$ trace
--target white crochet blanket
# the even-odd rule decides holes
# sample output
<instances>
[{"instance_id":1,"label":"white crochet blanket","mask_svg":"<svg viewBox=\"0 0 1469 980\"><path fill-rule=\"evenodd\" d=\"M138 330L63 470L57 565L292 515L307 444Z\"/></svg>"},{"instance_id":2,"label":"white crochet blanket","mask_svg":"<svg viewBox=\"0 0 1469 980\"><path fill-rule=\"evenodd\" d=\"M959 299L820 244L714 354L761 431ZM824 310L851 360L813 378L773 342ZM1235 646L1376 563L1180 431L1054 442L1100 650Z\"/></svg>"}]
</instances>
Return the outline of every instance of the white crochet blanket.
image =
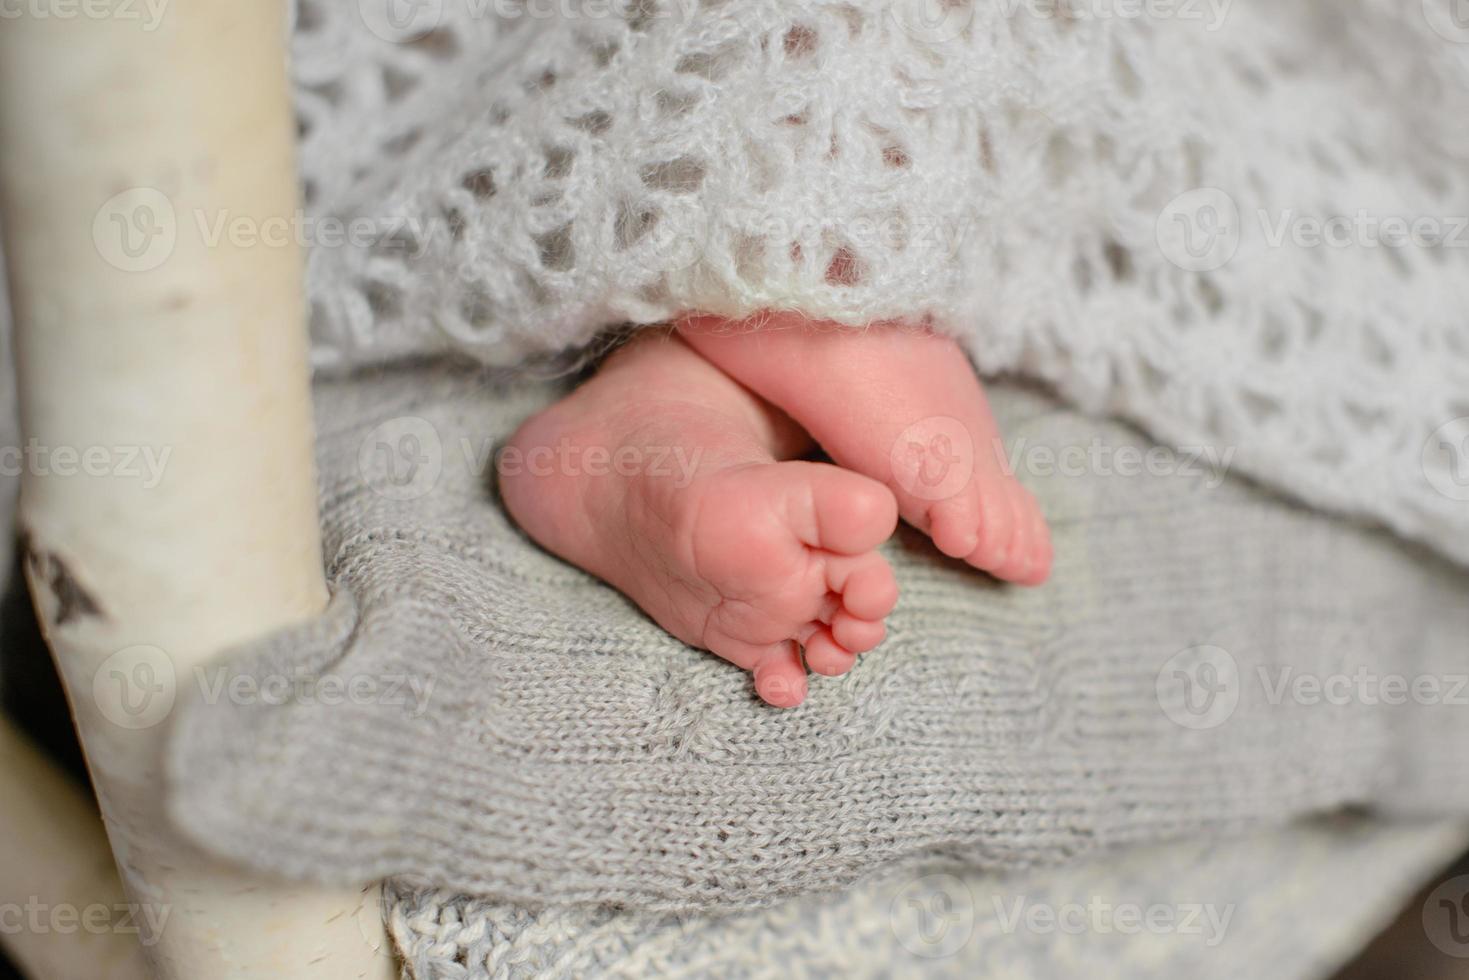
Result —
<instances>
[{"instance_id":1,"label":"white crochet blanket","mask_svg":"<svg viewBox=\"0 0 1469 980\"><path fill-rule=\"evenodd\" d=\"M345 245L318 235L310 275L318 364L329 369L455 350L494 364L525 364L584 347L609 325L658 322L693 309L737 316L779 306L857 326L886 318L925 319L963 339L980 370L1038 376L1081 407L1123 415L1175 446L1210 447L1234 467L1325 508L1371 517L1469 563L1469 77L1469 27L1453 19L1451 0L318 0L301 0L294 51L304 175L311 216L349 219Z\"/></svg>"}]
</instances>

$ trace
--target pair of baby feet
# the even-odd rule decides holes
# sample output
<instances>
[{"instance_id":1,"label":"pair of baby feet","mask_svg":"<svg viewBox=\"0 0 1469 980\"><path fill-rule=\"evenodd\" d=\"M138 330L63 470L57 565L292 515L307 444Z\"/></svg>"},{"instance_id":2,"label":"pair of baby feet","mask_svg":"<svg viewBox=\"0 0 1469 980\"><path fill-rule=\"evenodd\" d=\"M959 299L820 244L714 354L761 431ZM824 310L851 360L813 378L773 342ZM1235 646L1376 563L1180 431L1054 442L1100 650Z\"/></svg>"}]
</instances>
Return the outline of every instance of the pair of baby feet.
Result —
<instances>
[{"instance_id":1,"label":"pair of baby feet","mask_svg":"<svg viewBox=\"0 0 1469 980\"><path fill-rule=\"evenodd\" d=\"M927 331L884 325L858 330L810 322L795 314L774 314L739 323L702 315L681 320L673 333L645 330L609 357L594 377L522 425L500 455L500 490L511 515L538 544L620 589L669 633L752 672L757 693L773 706L796 706L807 695L807 670L838 676L881 642L899 591L892 570L876 548L894 532L899 517L929 535L940 551L1007 581L1034 586L1047 578L1052 556L1048 530L1034 499L1009 473L997 429L978 379L957 344ZM835 463L805 461L815 442Z\"/></svg>"}]
</instances>

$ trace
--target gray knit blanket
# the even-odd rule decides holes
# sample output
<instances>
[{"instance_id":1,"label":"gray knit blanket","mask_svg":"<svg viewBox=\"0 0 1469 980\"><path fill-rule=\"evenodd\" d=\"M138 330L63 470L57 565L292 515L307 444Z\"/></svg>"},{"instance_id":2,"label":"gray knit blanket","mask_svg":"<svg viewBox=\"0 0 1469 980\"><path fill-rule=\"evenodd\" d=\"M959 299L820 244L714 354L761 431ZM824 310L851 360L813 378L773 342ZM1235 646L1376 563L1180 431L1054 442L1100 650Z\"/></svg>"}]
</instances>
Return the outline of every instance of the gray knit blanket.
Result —
<instances>
[{"instance_id":1,"label":"gray knit blanket","mask_svg":"<svg viewBox=\"0 0 1469 980\"><path fill-rule=\"evenodd\" d=\"M760 704L742 671L671 639L610 587L540 551L511 525L493 496L494 444L561 389L439 367L318 385L319 468L332 605L317 621L229 654L219 666L176 679L170 809L179 826L205 847L263 870L332 881L366 881L410 872L441 886L521 904L598 903L668 912L746 908L939 859L993 869L1089 856L1120 844L1221 837L1351 805L1414 815L1469 810L1465 572L1397 539L1293 506L1196 458L1161 450L1124 424L1088 418L1032 390L998 385L993 401L1021 477L1039 495L1056 535L1055 579L1041 590L1008 589L939 556L919 535L901 534L886 548L904 590L886 642L841 679L816 678L805 706L781 712Z\"/></svg>"},{"instance_id":2,"label":"gray knit blanket","mask_svg":"<svg viewBox=\"0 0 1469 980\"><path fill-rule=\"evenodd\" d=\"M943 864L875 876L836 893L801 896L771 906L727 915L656 913L580 907L529 908L392 881L386 887L389 931L401 956L404 980L488 980L559 977L658 978L951 978L958 980L1132 980L1147 978L1317 980L1334 974L1469 837L1464 823L1383 824L1359 817L1322 819L1231 842L1192 840L1126 851L1102 860L1002 874ZM1428 941L1449 952L1462 951L1441 908L1423 909Z\"/></svg>"}]
</instances>

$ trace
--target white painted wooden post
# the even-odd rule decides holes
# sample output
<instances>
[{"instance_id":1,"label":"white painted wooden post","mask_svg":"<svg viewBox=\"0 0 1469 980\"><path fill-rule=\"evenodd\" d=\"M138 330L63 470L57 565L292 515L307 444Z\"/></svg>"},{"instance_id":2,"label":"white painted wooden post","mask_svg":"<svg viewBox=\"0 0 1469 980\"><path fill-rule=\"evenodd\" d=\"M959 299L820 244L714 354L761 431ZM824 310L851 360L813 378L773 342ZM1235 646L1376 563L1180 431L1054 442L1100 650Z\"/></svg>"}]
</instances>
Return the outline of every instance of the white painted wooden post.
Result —
<instances>
[{"instance_id":1,"label":"white painted wooden post","mask_svg":"<svg viewBox=\"0 0 1469 980\"><path fill-rule=\"evenodd\" d=\"M155 0L138 4L23 4L19 17L0 18L0 212L14 309L22 424L28 448L20 514L31 556L28 570L43 623L67 688L124 886L131 900L167 912L166 927L147 955L156 975L181 980L388 977L396 970L385 948L376 887L344 891L263 880L208 860L167 831L159 756L174 693L219 649L313 615L325 604L312 460L301 251L293 235L271 238L298 206L286 71L284 6L264 0ZM219 220L266 234L210 238Z\"/></svg>"},{"instance_id":2,"label":"white painted wooden post","mask_svg":"<svg viewBox=\"0 0 1469 980\"><path fill-rule=\"evenodd\" d=\"M101 823L85 794L9 723L0 718L0 769L6 784L0 796L0 943L25 975L50 980L144 980L147 976L141 942L151 942L148 922L138 925L128 909Z\"/></svg>"}]
</instances>

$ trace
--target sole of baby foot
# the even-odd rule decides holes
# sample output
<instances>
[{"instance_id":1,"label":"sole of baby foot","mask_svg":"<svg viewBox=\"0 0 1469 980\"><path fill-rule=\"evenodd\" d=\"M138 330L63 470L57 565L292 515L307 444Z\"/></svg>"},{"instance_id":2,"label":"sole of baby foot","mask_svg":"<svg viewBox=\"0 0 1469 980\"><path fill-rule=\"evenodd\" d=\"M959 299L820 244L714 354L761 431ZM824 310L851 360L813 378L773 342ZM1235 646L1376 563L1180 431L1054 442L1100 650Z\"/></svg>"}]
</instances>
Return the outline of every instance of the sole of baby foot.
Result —
<instances>
[{"instance_id":1,"label":"sole of baby foot","mask_svg":"<svg viewBox=\"0 0 1469 980\"><path fill-rule=\"evenodd\" d=\"M883 621L897 602L897 585L887 561L875 550L894 530L898 517L894 495L878 481L825 463L775 459L772 446L792 446L783 418L767 424L744 400L767 412L751 395L675 340L677 349L642 350L643 363L622 361L523 425L505 449L517 459L588 458L592 446L611 459L675 458L687 462L673 472L633 465L591 475L586 467L500 470L501 492L511 516L541 546L617 587L669 633L752 672L757 695L774 706L794 707L808 694L806 667L822 675L839 675L884 638Z\"/></svg>"},{"instance_id":2,"label":"sole of baby foot","mask_svg":"<svg viewBox=\"0 0 1469 980\"><path fill-rule=\"evenodd\" d=\"M830 676L846 672L860 654L877 647L885 633L883 621L897 602L897 585L889 564L874 549L891 535L897 523L896 503L879 483L827 464L790 461L750 465L713 472L678 498L673 517L648 510L642 517L652 526L672 521L671 550L687 556L681 565L659 567L660 576L671 573L688 595L698 595L703 615L693 642L753 672L757 692L768 702L783 707L799 704L806 696L806 674L796 647L804 646L811 669ZM677 610L677 625L694 625L686 610ZM654 587L664 595L664 582Z\"/></svg>"},{"instance_id":3,"label":"sole of baby foot","mask_svg":"<svg viewBox=\"0 0 1469 980\"><path fill-rule=\"evenodd\" d=\"M793 314L775 314L740 323L709 317L688 317L678 327L690 345L736 380L781 409L806 430L838 464L883 482L895 496L902 519L930 536L938 550L1005 581L1033 587L1047 580L1054 559L1048 526L1034 497L1011 473L999 432L978 378L963 351L953 341L924 330L883 324L858 330L814 322Z\"/></svg>"}]
</instances>

